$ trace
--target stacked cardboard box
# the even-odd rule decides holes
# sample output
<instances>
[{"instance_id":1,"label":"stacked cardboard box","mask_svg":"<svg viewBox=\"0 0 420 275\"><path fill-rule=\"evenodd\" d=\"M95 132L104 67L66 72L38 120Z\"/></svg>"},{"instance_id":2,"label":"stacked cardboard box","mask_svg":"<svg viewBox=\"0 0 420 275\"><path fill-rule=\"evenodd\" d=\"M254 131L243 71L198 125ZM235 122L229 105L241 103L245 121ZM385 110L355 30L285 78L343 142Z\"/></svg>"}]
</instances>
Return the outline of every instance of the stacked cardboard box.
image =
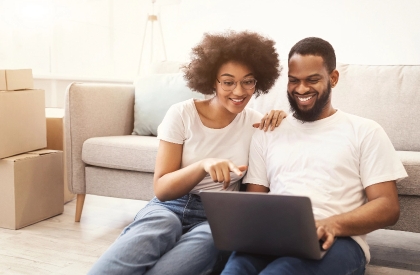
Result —
<instances>
[{"instance_id":1,"label":"stacked cardboard box","mask_svg":"<svg viewBox=\"0 0 420 275\"><path fill-rule=\"evenodd\" d=\"M0 210L0 227L16 229L26 226L62 213L64 208L63 195L63 152L56 150L38 150L47 147L46 131L45 100L45 91L33 89L32 70L0 70Z\"/></svg>"},{"instance_id":2,"label":"stacked cardboard box","mask_svg":"<svg viewBox=\"0 0 420 275\"><path fill-rule=\"evenodd\" d=\"M59 150L65 152L64 148L65 144L64 139L64 109L60 108L45 108L46 115L47 139L47 149ZM77 196L69 191L67 179L66 174L66 167L64 161L64 203L66 203L74 199ZM65 157L63 154L63 160Z\"/></svg>"}]
</instances>

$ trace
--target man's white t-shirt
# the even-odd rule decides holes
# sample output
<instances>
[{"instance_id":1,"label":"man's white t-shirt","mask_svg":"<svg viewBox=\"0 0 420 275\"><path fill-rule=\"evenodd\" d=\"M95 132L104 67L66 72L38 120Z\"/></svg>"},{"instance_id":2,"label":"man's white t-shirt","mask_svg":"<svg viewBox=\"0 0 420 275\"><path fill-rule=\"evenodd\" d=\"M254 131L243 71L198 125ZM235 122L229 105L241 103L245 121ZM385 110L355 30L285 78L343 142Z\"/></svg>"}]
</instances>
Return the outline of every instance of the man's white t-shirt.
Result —
<instances>
[{"instance_id":1,"label":"man's white t-shirt","mask_svg":"<svg viewBox=\"0 0 420 275\"><path fill-rule=\"evenodd\" d=\"M274 131L266 132L259 131L255 133L251 142L249 168L243 182L262 185L270 188L270 193L287 195L308 196L311 200L315 219L321 219L351 211L366 203L367 199L364 190L368 186L385 181L398 180L408 176L390 140L380 125L376 122L337 110L332 116L313 122L307 122L303 123L290 115ZM351 236L362 248L368 261L371 259L368 246L364 236Z\"/></svg>"},{"instance_id":2,"label":"man's white t-shirt","mask_svg":"<svg viewBox=\"0 0 420 275\"><path fill-rule=\"evenodd\" d=\"M236 115L235 119L227 126L221 129L215 129L204 126L200 119L193 98L171 106L158 128L158 139L177 144L183 144L182 162L181 166L182 168L207 158L211 158L228 159L236 165L248 165L249 148L252 136L256 129L251 126L255 123L260 122L262 115L254 110L246 108L240 113ZM197 193L201 190L222 190L224 184L213 181L208 174L201 182L194 187L190 193ZM231 184L227 190L236 190L238 186L237 182L242 178L231 172Z\"/></svg>"}]
</instances>

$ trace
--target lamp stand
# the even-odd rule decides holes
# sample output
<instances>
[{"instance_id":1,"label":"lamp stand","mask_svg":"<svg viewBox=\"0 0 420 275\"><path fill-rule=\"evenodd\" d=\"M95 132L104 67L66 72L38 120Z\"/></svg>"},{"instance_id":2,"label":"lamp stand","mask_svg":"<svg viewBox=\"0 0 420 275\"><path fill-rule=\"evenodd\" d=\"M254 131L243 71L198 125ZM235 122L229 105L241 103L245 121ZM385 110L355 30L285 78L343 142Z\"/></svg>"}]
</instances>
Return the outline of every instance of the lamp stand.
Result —
<instances>
[{"instance_id":1,"label":"lamp stand","mask_svg":"<svg viewBox=\"0 0 420 275\"><path fill-rule=\"evenodd\" d=\"M158 26L159 30L163 48L164 60L168 59L167 58L166 51L163 34L162 27L160 20L158 20L158 16L154 13L154 9L155 1L157 0L152 0L153 8L153 10L152 14L149 14L146 20L142 42L139 62L137 74L139 75L140 74L143 55L143 53L147 29L150 23L151 30L150 41L150 63L152 63L153 59L153 54L154 34L155 22Z\"/></svg>"}]
</instances>

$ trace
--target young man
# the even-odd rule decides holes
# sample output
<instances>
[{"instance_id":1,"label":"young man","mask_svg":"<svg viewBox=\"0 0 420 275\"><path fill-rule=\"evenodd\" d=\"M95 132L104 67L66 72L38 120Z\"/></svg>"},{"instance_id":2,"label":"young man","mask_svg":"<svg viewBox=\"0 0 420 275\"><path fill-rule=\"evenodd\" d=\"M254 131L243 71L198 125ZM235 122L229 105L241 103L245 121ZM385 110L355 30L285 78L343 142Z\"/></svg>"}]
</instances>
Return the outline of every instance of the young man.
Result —
<instances>
[{"instance_id":1,"label":"young man","mask_svg":"<svg viewBox=\"0 0 420 275\"><path fill-rule=\"evenodd\" d=\"M395 181L408 176L384 130L374 121L352 115L334 108L331 103L331 88L337 84L339 77L334 49L327 41L313 37L303 39L293 46L288 57L289 68L287 94L293 115L287 116L279 127L271 132L256 132L251 143L248 173L243 181L248 184L247 191L292 195L307 196L311 199L319 239L324 241L323 248L329 250L322 260L317 261L290 257L280 257L257 255L236 252L232 254L222 274L364 274L365 266L370 259L369 248L365 240L366 233L397 223L399 216L399 204Z\"/></svg>"}]
</instances>

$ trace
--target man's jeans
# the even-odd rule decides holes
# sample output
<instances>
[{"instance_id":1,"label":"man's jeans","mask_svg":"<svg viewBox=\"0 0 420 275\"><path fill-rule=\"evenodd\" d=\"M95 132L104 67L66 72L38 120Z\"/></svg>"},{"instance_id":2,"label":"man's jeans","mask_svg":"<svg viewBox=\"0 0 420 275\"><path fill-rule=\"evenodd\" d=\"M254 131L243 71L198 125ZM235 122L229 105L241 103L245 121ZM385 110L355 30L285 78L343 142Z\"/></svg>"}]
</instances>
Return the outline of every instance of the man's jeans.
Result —
<instances>
[{"instance_id":1,"label":"man's jeans","mask_svg":"<svg viewBox=\"0 0 420 275\"><path fill-rule=\"evenodd\" d=\"M201 199L198 195L188 194L176 200L164 202L160 202L157 198L152 199L144 208L140 210L131 224L125 228L119 237L94 265L88 274L110 274L114 275L121 274L145 274L150 275L157 274L161 275L170 274L178 275L197 274L205 274L210 272L216 260L218 251L214 246L212 235L205 215Z\"/></svg>"},{"instance_id":2,"label":"man's jeans","mask_svg":"<svg viewBox=\"0 0 420 275\"><path fill-rule=\"evenodd\" d=\"M235 274L242 275L261 274L259 275L282 274L298 275L311 274L318 275L323 274L330 275L337 275L364 274L366 261L365 256L361 248L351 237L338 238L330 249L325 255L322 260L309 260L291 257L279 257L256 255L234 252L231 256L221 275L231 275Z\"/></svg>"}]
</instances>

